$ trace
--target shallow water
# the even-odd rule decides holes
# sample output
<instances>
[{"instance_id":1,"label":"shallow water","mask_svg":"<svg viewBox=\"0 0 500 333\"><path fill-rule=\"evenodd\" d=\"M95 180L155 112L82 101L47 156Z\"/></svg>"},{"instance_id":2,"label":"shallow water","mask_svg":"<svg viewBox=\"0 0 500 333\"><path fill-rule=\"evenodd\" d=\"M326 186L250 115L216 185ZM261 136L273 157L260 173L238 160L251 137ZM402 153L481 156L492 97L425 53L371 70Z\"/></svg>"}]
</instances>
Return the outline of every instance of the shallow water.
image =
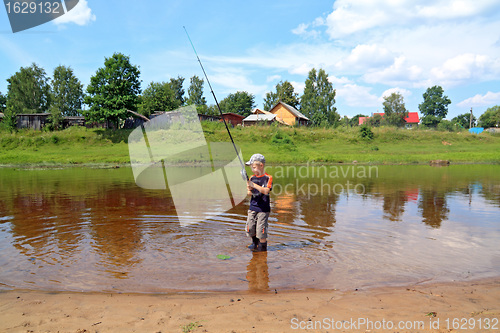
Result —
<instances>
[{"instance_id":1,"label":"shallow water","mask_svg":"<svg viewBox=\"0 0 500 333\"><path fill-rule=\"evenodd\" d=\"M136 186L130 168L110 169L75 168L55 170L34 170L0 169L0 289L22 288L44 290L139 292L248 290L253 291L316 288L333 288L342 289L432 281L445 281L498 276L500 271L500 166L482 165L435 168L427 166L311 166L266 168L274 178L270 224L269 249L268 253L252 253L247 247L250 243L244 233L248 201L244 202L222 215L181 227L169 191L142 189ZM216 257L220 254L231 256L227 261Z\"/></svg>"}]
</instances>

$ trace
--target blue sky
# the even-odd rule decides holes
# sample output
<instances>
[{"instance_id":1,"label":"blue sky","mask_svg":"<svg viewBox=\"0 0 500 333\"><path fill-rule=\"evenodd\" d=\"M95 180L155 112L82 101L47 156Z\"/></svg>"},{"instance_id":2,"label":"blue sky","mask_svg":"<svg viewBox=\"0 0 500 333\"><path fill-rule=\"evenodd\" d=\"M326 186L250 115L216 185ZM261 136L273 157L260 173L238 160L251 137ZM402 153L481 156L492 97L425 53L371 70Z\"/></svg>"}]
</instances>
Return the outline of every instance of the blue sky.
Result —
<instances>
[{"instance_id":1,"label":"blue sky","mask_svg":"<svg viewBox=\"0 0 500 333\"><path fill-rule=\"evenodd\" d=\"M262 107L265 93L271 91L280 80L291 81L300 95L310 68L324 68L337 91L336 106L341 115L353 116L359 113L368 114L382 110L383 96L395 91L402 93L409 111L417 111L426 88L440 84L452 101L447 119L468 112L472 106L476 117L489 107L500 104L500 1L493 0L420 0L254 1L179 1L81 0L76 8L57 20L16 34L12 34L5 9L0 9L0 92L7 93L7 79L22 67L34 62L43 67L50 76L55 67L62 64L73 68L77 76L86 86L97 69L103 67L104 59L119 51L129 56L132 63L140 67L143 90L152 81L168 81L171 77L184 76L186 92L191 75L203 75L182 27L186 25L219 100L236 91L246 91L255 94L257 106ZM205 94L210 105L214 102L205 83Z\"/></svg>"}]
</instances>

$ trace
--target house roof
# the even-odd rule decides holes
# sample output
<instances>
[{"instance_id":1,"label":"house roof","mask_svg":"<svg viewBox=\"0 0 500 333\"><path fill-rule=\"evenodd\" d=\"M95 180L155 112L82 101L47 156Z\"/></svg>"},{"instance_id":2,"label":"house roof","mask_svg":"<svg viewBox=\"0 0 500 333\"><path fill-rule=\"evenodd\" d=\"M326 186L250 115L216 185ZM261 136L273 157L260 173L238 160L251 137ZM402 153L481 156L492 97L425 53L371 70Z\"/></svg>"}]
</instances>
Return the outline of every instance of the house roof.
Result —
<instances>
[{"instance_id":1,"label":"house roof","mask_svg":"<svg viewBox=\"0 0 500 333\"><path fill-rule=\"evenodd\" d=\"M271 121L275 119L277 115L273 114L252 114L248 116L242 121Z\"/></svg>"},{"instance_id":2,"label":"house roof","mask_svg":"<svg viewBox=\"0 0 500 333\"><path fill-rule=\"evenodd\" d=\"M251 113L254 114L262 113L263 114L271 114L271 112L257 108L253 108L255 109L252 109Z\"/></svg>"},{"instance_id":3,"label":"house roof","mask_svg":"<svg viewBox=\"0 0 500 333\"><path fill-rule=\"evenodd\" d=\"M420 119L419 120L418 112L408 112L408 116L405 119L406 123L419 123Z\"/></svg>"},{"instance_id":4,"label":"house roof","mask_svg":"<svg viewBox=\"0 0 500 333\"><path fill-rule=\"evenodd\" d=\"M275 109L279 104L282 104L288 111L292 113L295 117L307 120L309 120L309 118L308 118L296 109L293 107L281 101L278 102L278 103L271 108L271 110Z\"/></svg>"},{"instance_id":5,"label":"house roof","mask_svg":"<svg viewBox=\"0 0 500 333\"><path fill-rule=\"evenodd\" d=\"M238 118L242 118L241 119L245 118L244 116L234 113L223 113L223 116L234 116Z\"/></svg>"},{"instance_id":6,"label":"house roof","mask_svg":"<svg viewBox=\"0 0 500 333\"><path fill-rule=\"evenodd\" d=\"M408 112L408 116L405 119L406 123L417 124L420 122L418 112ZM359 117L358 123L361 125L370 117ZM386 115L383 113L373 113L372 116L379 115L383 118Z\"/></svg>"},{"instance_id":7,"label":"house roof","mask_svg":"<svg viewBox=\"0 0 500 333\"><path fill-rule=\"evenodd\" d=\"M364 122L370 117L359 117L358 120L358 124L360 125L364 124Z\"/></svg>"}]
</instances>

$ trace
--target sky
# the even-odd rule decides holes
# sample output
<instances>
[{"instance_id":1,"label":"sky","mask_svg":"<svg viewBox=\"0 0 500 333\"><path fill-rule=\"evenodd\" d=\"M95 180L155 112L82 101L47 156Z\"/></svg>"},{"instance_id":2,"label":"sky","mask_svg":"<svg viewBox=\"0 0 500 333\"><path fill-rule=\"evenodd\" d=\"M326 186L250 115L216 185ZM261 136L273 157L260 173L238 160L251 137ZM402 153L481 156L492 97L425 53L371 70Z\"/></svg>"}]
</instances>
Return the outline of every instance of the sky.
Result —
<instances>
[{"instance_id":1,"label":"sky","mask_svg":"<svg viewBox=\"0 0 500 333\"><path fill-rule=\"evenodd\" d=\"M22 32L12 33L5 8L0 8L0 92L7 93L7 79L21 68L35 63L44 68L50 77L57 65L70 66L85 87L98 69L104 66L104 59L117 51L129 56L132 64L140 67L143 90L152 82L168 81L171 77L184 76L186 96L190 77L203 74L183 28L187 28L219 101L231 93L246 91L255 95L256 106L263 108L263 98L282 80L291 81L297 93L302 94L308 72L313 68L324 68L336 91L336 106L340 116L383 112L383 97L397 91L403 95L408 111L417 111L426 89L439 84L451 100L447 120L472 110L477 117L490 107L500 104L500 0L395 0L241 1L220 0L204 1L184 0L180 1L80 0L76 7L58 19ZM205 81L205 95L209 104L215 104Z\"/></svg>"}]
</instances>

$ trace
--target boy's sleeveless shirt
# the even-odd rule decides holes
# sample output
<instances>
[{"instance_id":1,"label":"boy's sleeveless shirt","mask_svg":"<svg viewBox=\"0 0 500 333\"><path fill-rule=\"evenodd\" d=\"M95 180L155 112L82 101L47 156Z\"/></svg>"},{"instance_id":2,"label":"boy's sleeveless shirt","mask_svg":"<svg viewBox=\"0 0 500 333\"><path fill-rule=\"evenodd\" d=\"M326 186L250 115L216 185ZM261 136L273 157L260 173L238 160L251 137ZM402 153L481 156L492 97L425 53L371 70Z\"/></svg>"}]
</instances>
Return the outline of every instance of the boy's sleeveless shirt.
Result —
<instances>
[{"instance_id":1,"label":"boy's sleeveless shirt","mask_svg":"<svg viewBox=\"0 0 500 333\"><path fill-rule=\"evenodd\" d=\"M256 189L252 189L252 197L251 197L249 210L260 212L270 212L270 199L269 195L265 195L261 193ZM272 191L272 176L266 173L265 172L262 176L258 176L254 175L249 180L260 186L270 188Z\"/></svg>"}]
</instances>

